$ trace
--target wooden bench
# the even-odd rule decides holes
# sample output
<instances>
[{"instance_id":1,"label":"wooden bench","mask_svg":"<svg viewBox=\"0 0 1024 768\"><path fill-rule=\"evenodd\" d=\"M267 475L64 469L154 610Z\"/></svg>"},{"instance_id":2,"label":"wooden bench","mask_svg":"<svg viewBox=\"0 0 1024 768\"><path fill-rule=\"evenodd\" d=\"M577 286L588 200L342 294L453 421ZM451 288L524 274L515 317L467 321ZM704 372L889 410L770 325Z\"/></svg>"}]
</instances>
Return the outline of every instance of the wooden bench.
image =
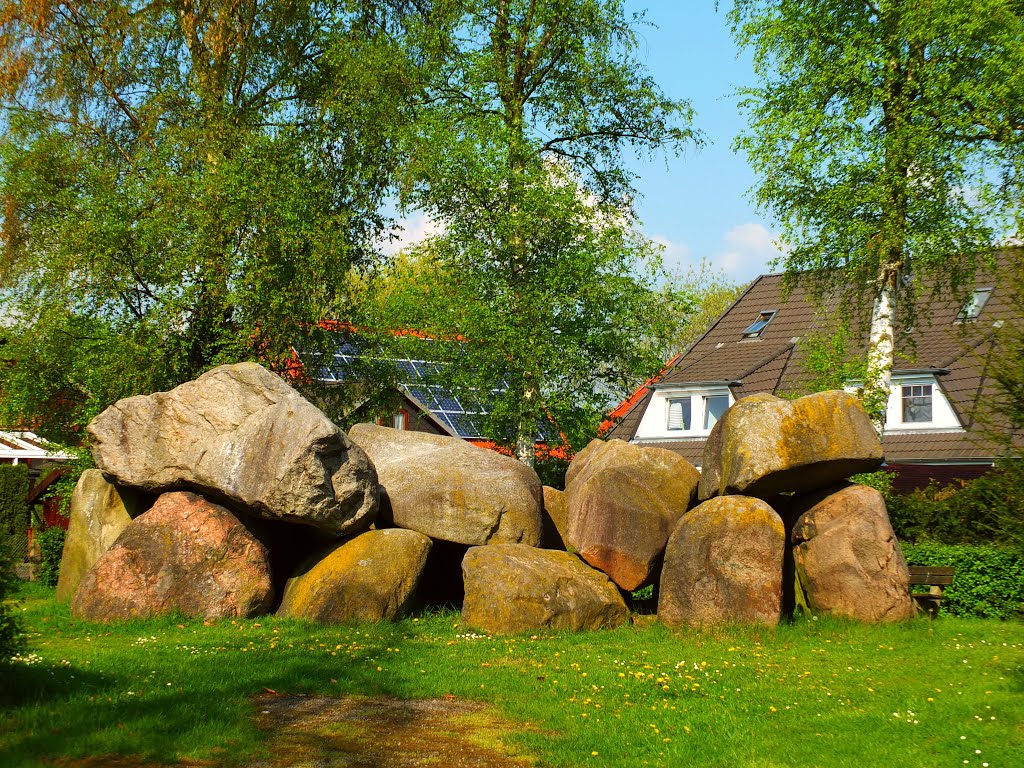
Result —
<instances>
[{"instance_id":1,"label":"wooden bench","mask_svg":"<svg viewBox=\"0 0 1024 768\"><path fill-rule=\"evenodd\" d=\"M924 611L932 618L936 616L942 600L944 587L951 585L955 574L955 568L947 566L909 566L910 585L925 585L930 587L929 592L920 594L912 593L912 597L920 609Z\"/></svg>"}]
</instances>

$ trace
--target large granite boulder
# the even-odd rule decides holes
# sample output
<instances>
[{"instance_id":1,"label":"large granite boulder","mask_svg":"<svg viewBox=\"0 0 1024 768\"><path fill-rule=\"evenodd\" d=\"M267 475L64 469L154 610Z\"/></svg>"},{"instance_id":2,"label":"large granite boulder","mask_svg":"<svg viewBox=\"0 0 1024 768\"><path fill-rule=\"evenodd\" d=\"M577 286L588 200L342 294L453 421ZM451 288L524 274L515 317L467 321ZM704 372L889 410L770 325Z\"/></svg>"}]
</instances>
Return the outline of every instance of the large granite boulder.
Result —
<instances>
[{"instance_id":1,"label":"large granite boulder","mask_svg":"<svg viewBox=\"0 0 1024 768\"><path fill-rule=\"evenodd\" d=\"M566 489L568 516L567 542L589 564L607 574L624 590L634 590L654 580L669 536L678 521L690 507L695 497L699 476L697 470L678 454L661 448L636 446L620 440L610 440L600 450L592 452L582 471L576 473Z\"/></svg>"},{"instance_id":2,"label":"large granite boulder","mask_svg":"<svg viewBox=\"0 0 1024 768\"><path fill-rule=\"evenodd\" d=\"M882 495L873 488L853 484L823 491L798 501L794 513L801 513L792 531L793 555L797 576L808 606L814 612L843 616L867 622L896 621L914 616L914 605L909 593L908 569L891 525Z\"/></svg>"},{"instance_id":3,"label":"large granite boulder","mask_svg":"<svg viewBox=\"0 0 1024 768\"><path fill-rule=\"evenodd\" d=\"M599 438L594 438L582 450L575 454L566 472L565 482L566 488L574 481L576 477L584 472L591 461L595 460L605 452L611 446L616 443L616 440L607 441Z\"/></svg>"},{"instance_id":4,"label":"large granite boulder","mask_svg":"<svg viewBox=\"0 0 1024 768\"><path fill-rule=\"evenodd\" d=\"M628 609L614 584L603 574L588 567L572 554L513 544L469 548L462 565L465 588L463 618L466 624L492 634L503 634L542 629L591 630L623 624L628 620Z\"/></svg>"},{"instance_id":5,"label":"large granite boulder","mask_svg":"<svg viewBox=\"0 0 1024 768\"><path fill-rule=\"evenodd\" d=\"M378 504L376 473L366 456L321 412L276 375L252 362L219 367L171 391L122 399L95 418L89 426L97 468L119 484L148 491L192 490L248 515L313 526L335 536L360 532L373 524Z\"/></svg>"},{"instance_id":6,"label":"large granite boulder","mask_svg":"<svg viewBox=\"0 0 1024 768\"><path fill-rule=\"evenodd\" d=\"M370 424L357 424L349 432L350 439L368 454L376 468L381 488L381 517L383 524L417 531L433 538L468 545L500 543L522 543L537 547L541 541L542 486L535 472L524 464L495 452L482 449L456 438L393 429Z\"/></svg>"},{"instance_id":7,"label":"large granite boulder","mask_svg":"<svg viewBox=\"0 0 1024 768\"><path fill-rule=\"evenodd\" d=\"M118 487L106 481L99 470L89 469L82 473L72 495L70 509L70 519L61 560L56 596L60 600L70 600L74 595L82 578L110 547L132 519L144 511L145 499L141 494L128 489Z\"/></svg>"},{"instance_id":8,"label":"large granite boulder","mask_svg":"<svg viewBox=\"0 0 1024 768\"><path fill-rule=\"evenodd\" d=\"M71 604L72 616L97 621L157 616L179 610L186 615L211 619L254 616L264 613L271 607L273 592L267 551L238 518L226 509L190 492L174 492L161 495L151 509L132 521L82 580Z\"/></svg>"},{"instance_id":9,"label":"large granite boulder","mask_svg":"<svg viewBox=\"0 0 1024 768\"><path fill-rule=\"evenodd\" d=\"M776 625L781 613L783 560L785 545L785 528L779 515L763 501L749 497L724 496L702 503L683 517L672 534L667 547L661 576L658 618L668 626L703 626L727 623Z\"/></svg>"},{"instance_id":10,"label":"large granite boulder","mask_svg":"<svg viewBox=\"0 0 1024 768\"><path fill-rule=\"evenodd\" d=\"M388 529L369 531L330 549L327 553L308 562L287 583L277 616L327 623L344 623L362 621L394 620L408 611L412 603L431 548L431 540L426 536L411 530Z\"/></svg>"},{"instance_id":11,"label":"large granite boulder","mask_svg":"<svg viewBox=\"0 0 1024 768\"><path fill-rule=\"evenodd\" d=\"M829 486L853 474L872 471L881 465L883 458L881 443L868 415L857 398L847 392L835 390L817 393L789 401L764 393L741 399L728 409L711 433L704 449L699 497L703 500L718 495L740 494L761 497L784 492L808 492Z\"/></svg>"}]
</instances>

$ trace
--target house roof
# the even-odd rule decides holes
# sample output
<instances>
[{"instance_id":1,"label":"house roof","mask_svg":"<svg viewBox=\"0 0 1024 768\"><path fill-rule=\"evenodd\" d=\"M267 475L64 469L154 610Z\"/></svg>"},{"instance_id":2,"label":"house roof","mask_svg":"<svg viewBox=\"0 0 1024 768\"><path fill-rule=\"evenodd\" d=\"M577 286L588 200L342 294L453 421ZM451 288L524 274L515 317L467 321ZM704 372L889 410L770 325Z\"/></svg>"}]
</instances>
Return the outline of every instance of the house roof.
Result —
<instances>
[{"instance_id":1,"label":"house roof","mask_svg":"<svg viewBox=\"0 0 1024 768\"><path fill-rule=\"evenodd\" d=\"M833 294L816 302L806 279L789 289L782 274L771 274L758 277L710 329L656 379L635 394L607 437L633 440L653 389L682 385L728 382L735 399L761 392L783 395L806 393L811 374L805 363L809 336L834 334L845 323L851 340L849 357L862 356L867 344L871 305L850 305ZM914 327L897 330L895 374L932 373L967 432L921 432L910 435L886 435L884 443L889 460L939 461L992 457L994 449L977 420L978 407L993 391L986 374L995 328L1008 321L1020 322L1021 310L1013 306L1009 286L998 284L996 276L1024 257L1024 249L1012 248L994 253L994 264L977 272L975 286L994 289L974 321L957 321L963 300L922 287L915 302ZM744 338L744 331L766 311L775 313L757 338ZM695 439L673 447L688 458L704 439Z\"/></svg>"}]
</instances>

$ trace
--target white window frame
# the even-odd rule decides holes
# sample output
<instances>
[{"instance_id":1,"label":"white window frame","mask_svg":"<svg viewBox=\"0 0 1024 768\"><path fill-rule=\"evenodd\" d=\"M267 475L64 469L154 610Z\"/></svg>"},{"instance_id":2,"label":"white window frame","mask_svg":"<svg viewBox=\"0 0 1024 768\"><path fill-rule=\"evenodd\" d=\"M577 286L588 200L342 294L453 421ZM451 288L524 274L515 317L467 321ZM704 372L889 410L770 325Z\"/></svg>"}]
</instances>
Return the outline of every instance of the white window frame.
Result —
<instances>
[{"instance_id":1,"label":"white window frame","mask_svg":"<svg viewBox=\"0 0 1024 768\"><path fill-rule=\"evenodd\" d=\"M703 428L707 418L708 398L725 397L727 408L736 402L727 386L678 385L654 390L651 399L637 428L634 440L651 441L670 441L706 437L710 434L711 428ZM689 428L670 428L670 411L673 402L689 399L690 409Z\"/></svg>"}]
</instances>

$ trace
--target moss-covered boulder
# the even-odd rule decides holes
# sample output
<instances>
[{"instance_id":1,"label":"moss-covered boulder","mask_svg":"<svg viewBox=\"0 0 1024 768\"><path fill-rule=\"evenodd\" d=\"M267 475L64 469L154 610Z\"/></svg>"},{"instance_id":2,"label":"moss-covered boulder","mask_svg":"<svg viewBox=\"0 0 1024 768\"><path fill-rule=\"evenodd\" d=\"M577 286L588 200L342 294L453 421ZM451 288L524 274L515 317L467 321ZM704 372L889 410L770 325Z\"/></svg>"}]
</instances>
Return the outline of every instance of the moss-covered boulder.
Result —
<instances>
[{"instance_id":1,"label":"moss-covered boulder","mask_svg":"<svg viewBox=\"0 0 1024 768\"><path fill-rule=\"evenodd\" d=\"M265 548L232 512L191 492L174 492L161 495L151 509L130 522L109 550L105 552L83 578L71 604L72 616L95 621L149 617L180 611L185 615L213 619L255 616L266 612L271 606L273 595L268 554Z\"/></svg>"},{"instance_id":2,"label":"moss-covered boulder","mask_svg":"<svg viewBox=\"0 0 1024 768\"><path fill-rule=\"evenodd\" d=\"M467 545L498 543L521 543L536 547L541 544L542 526L541 518L542 488L538 475L529 467L509 457L474 446L461 439L418 432L396 430L371 424L356 424L349 432L350 439L368 454L377 470L381 489L381 518L384 525L414 530L436 539Z\"/></svg>"},{"instance_id":3,"label":"moss-covered boulder","mask_svg":"<svg viewBox=\"0 0 1024 768\"><path fill-rule=\"evenodd\" d=\"M796 572L807 605L813 612L847 617L867 622L895 621L912 617L915 611L909 592L909 572L889 519L884 499L878 491L869 487L851 484L838 488L833 488L798 500L792 510L799 515L792 532L793 554Z\"/></svg>"},{"instance_id":4,"label":"moss-covered boulder","mask_svg":"<svg viewBox=\"0 0 1024 768\"><path fill-rule=\"evenodd\" d=\"M609 575L623 590L635 590L656 579L662 556L671 531L694 501L699 477L697 470L678 454L661 448L636 446L620 440L611 440L598 450L593 450L582 471L575 474L566 489L568 518L567 542L587 563Z\"/></svg>"},{"instance_id":5,"label":"moss-covered boulder","mask_svg":"<svg viewBox=\"0 0 1024 768\"><path fill-rule=\"evenodd\" d=\"M543 629L593 630L621 625L628 620L628 611L618 590L606 575L589 567L572 554L517 545L502 544L468 549L462 565L465 590L463 617L466 624L491 634L503 634Z\"/></svg>"},{"instance_id":6,"label":"moss-covered boulder","mask_svg":"<svg viewBox=\"0 0 1024 768\"><path fill-rule=\"evenodd\" d=\"M790 402L764 393L741 399L728 409L710 435L704 449L699 497L703 500L719 495L738 494L761 497L788 492L808 492L827 487L856 473L873 471L881 465L883 458L881 442L863 406L852 394L837 390L812 394Z\"/></svg>"},{"instance_id":7,"label":"moss-covered boulder","mask_svg":"<svg viewBox=\"0 0 1024 768\"><path fill-rule=\"evenodd\" d=\"M143 512L147 497L129 489L119 488L105 480L99 470L91 469L82 473L71 498L70 520L62 555L56 594L57 599L67 601L73 597L84 575L110 547L132 519Z\"/></svg>"},{"instance_id":8,"label":"moss-covered boulder","mask_svg":"<svg viewBox=\"0 0 1024 768\"><path fill-rule=\"evenodd\" d=\"M702 503L683 517L672 534L667 547L661 576L658 618L669 626L708 626L720 623L777 625L781 614L783 561L785 545L785 528L779 515L763 501L750 497L724 496Z\"/></svg>"},{"instance_id":9,"label":"moss-covered boulder","mask_svg":"<svg viewBox=\"0 0 1024 768\"><path fill-rule=\"evenodd\" d=\"M369 531L341 544L336 545L306 563L287 583L277 615L325 623L344 623L362 621L394 620L408 611L412 604L431 548L431 541L427 536L411 530L388 529Z\"/></svg>"}]
</instances>

